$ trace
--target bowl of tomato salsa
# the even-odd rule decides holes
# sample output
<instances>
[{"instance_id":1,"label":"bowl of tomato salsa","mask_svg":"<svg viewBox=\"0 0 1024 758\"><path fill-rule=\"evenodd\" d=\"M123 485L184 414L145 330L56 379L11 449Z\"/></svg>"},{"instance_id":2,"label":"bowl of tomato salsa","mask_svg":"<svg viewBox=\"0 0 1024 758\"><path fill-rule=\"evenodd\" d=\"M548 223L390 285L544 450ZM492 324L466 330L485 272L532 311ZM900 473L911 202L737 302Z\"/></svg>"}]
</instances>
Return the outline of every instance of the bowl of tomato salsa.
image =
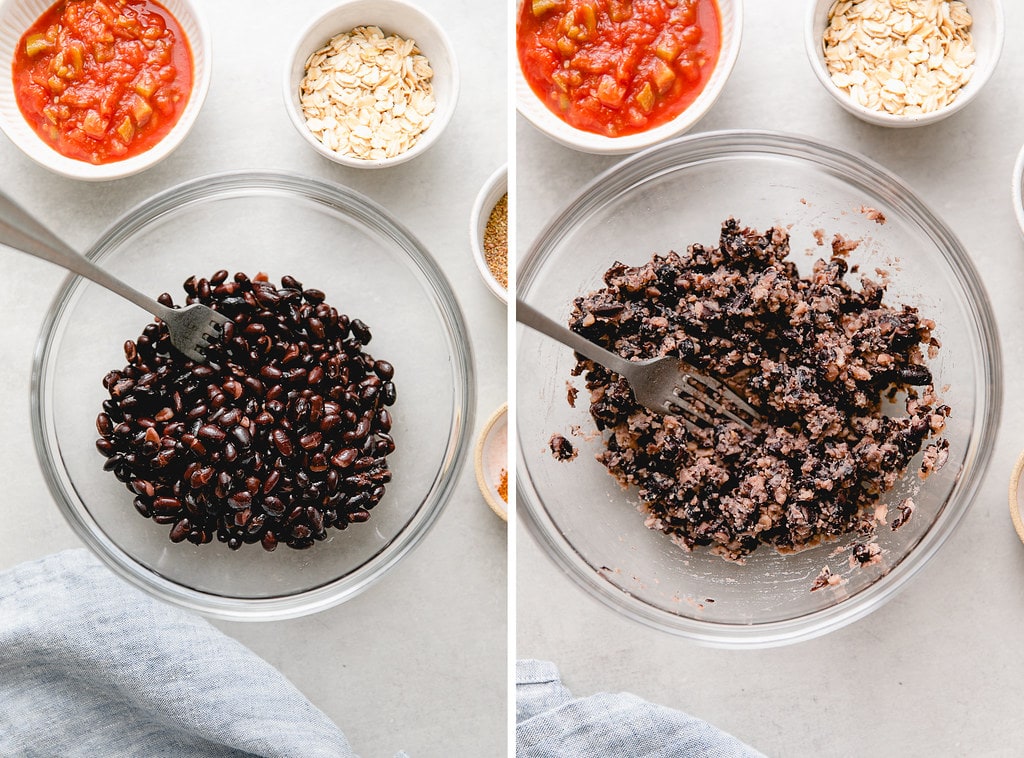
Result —
<instances>
[{"instance_id":1,"label":"bowl of tomato salsa","mask_svg":"<svg viewBox=\"0 0 1024 758\"><path fill-rule=\"evenodd\" d=\"M136 173L164 159L182 142L196 119L210 84L209 33L191 0L11 0L0 9L0 58L5 67L0 75L0 129L32 160L66 177L88 180L115 179Z\"/></svg>"},{"instance_id":2,"label":"bowl of tomato salsa","mask_svg":"<svg viewBox=\"0 0 1024 758\"><path fill-rule=\"evenodd\" d=\"M741 0L521 0L517 13L516 34L518 65L516 88L517 110L535 127L560 143L586 152L613 154L630 153L687 131L711 108L721 92L738 56L742 24Z\"/></svg>"}]
</instances>

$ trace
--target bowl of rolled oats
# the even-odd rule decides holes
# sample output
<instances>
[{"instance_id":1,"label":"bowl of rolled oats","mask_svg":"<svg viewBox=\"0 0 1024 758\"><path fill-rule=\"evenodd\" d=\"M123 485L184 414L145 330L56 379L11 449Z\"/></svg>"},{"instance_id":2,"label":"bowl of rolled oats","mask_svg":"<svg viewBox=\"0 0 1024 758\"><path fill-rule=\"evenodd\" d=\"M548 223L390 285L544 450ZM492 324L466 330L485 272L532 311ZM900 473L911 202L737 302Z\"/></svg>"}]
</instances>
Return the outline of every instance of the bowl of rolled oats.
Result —
<instances>
[{"instance_id":1,"label":"bowl of rolled oats","mask_svg":"<svg viewBox=\"0 0 1024 758\"><path fill-rule=\"evenodd\" d=\"M328 159L351 167L376 168L400 164L423 152L438 139L454 112L458 96L459 78L456 56L446 34L436 21L417 7L400 0L350 0L331 9L304 28L289 57L284 76L284 96L290 120L304 140Z\"/></svg>"},{"instance_id":2,"label":"bowl of rolled oats","mask_svg":"<svg viewBox=\"0 0 1024 758\"><path fill-rule=\"evenodd\" d=\"M810 4L805 27L805 45L813 71L826 90L846 111L874 125L901 127L919 126L942 120L963 108L979 93L995 69L1003 46L1004 30L1003 10L1000 0L816 0Z\"/></svg>"}]
</instances>

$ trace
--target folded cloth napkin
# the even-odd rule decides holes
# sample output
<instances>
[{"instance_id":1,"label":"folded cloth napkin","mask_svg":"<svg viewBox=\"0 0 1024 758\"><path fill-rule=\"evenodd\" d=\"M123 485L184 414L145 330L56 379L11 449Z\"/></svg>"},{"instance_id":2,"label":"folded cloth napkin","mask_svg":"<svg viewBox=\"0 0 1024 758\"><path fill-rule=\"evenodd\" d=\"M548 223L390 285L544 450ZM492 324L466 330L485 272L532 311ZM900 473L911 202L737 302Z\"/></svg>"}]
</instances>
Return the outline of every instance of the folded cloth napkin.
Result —
<instances>
[{"instance_id":1,"label":"folded cloth napkin","mask_svg":"<svg viewBox=\"0 0 1024 758\"><path fill-rule=\"evenodd\" d=\"M115 576L82 548L23 564L0 574L0 756L24 758L112 758L264 756L278 758L356 758L342 732L273 667L199 617L154 600Z\"/></svg>"},{"instance_id":2,"label":"folded cloth napkin","mask_svg":"<svg viewBox=\"0 0 1024 758\"><path fill-rule=\"evenodd\" d=\"M561 683L556 665L545 661L523 660L517 662L516 701L516 752L517 758L667 758L765 758L762 754L706 722L678 711L649 703L631 694L599 694L591 697L575 699Z\"/></svg>"}]
</instances>

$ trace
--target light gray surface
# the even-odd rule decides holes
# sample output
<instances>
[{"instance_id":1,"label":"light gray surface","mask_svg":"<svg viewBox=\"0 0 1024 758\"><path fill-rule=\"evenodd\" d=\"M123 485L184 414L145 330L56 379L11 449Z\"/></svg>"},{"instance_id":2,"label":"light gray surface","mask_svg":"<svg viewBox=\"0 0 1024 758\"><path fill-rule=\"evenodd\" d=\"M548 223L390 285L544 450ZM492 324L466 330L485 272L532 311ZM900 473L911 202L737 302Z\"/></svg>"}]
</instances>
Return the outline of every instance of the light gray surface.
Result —
<instances>
[{"instance_id":1,"label":"light gray surface","mask_svg":"<svg viewBox=\"0 0 1024 758\"><path fill-rule=\"evenodd\" d=\"M244 3L202 3L214 38L214 79L204 109L187 141L163 163L138 176L105 184L84 184L58 177L33 164L0 135L0 187L81 250L129 208L175 183L214 172L241 169L279 169L335 181L364 193L391 211L439 260L460 300L475 350L478 399L473 435L506 397L506 309L484 286L470 256L468 224L476 193L489 175L507 159L507 109L501 84L505 81L504 37L498 6L455 0L416 0L447 29L462 67L462 89L456 115L438 144L406 165L375 171L342 168L312 153L285 117L281 87L285 55L302 28L331 5L327 0L276 2ZM469 460L451 502L425 541L388 575L355 600L310 618L263 624L216 623L274 665L344 730L357 754L370 758L407 750L412 758L505 754L506 593L506 526L483 503ZM5 497L0 502L0 569L80 543L66 525L46 489L36 459L29 426L29 393L32 354L43 316L64 274L49 264L2 249L0 253L0 300L5 312L0 328L0 383L8 397L0 407L0 453Z\"/></svg>"},{"instance_id":2,"label":"light gray surface","mask_svg":"<svg viewBox=\"0 0 1024 758\"><path fill-rule=\"evenodd\" d=\"M1024 56L1013 31L1024 27L1024 5L1006 3L1007 44L995 75L970 108L934 126L902 131L869 126L844 113L821 88L811 73L802 42L805 2L760 2L746 1L744 39L739 61L719 103L695 130L758 128L803 133L872 157L905 179L959 235L980 271L997 314L1004 352L1007 399L994 457L975 503L954 537L895 600L853 625L811 642L765 651L730 651L705 648L625 620L589 598L556 569L521 526L517 534L517 656L549 659L559 663L566 686L581 697L599 691L624 691L701 716L771 756L850 756L1018 755L1024 736L1016 695L1024 670L1024 654L1016 643L1024 622L1024 592L1017 578L1024 570L1024 551L1007 517L1007 483L1014 461L1024 442L1024 414L1018 398L1024 351L1019 335L1024 252L1009 200L1013 163L1023 141L1024 100L1018 86L1024 72ZM520 119L517 128L520 250L579 188L616 159L576 154L549 141Z\"/></svg>"}]
</instances>

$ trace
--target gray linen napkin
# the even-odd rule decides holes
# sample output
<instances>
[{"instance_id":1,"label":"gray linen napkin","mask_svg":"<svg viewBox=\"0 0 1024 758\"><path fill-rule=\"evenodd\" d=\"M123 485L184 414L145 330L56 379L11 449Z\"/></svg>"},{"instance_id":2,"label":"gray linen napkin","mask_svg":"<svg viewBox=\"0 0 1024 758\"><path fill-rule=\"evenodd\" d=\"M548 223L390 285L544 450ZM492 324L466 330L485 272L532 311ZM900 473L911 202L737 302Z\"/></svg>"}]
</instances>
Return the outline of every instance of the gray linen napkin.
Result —
<instances>
[{"instance_id":1,"label":"gray linen napkin","mask_svg":"<svg viewBox=\"0 0 1024 758\"><path fill-rule=\"evenodd\" d=\"M268 758L356 758L342 732L273 667L202 619L153 599L121 580L82 548L22 564L0 574L0 755L24 758L120 758L262 756Z\"/></svg>"},{"instance_id":2,"label":"gray linen napkin","mask_svg":"<svg viewBox=\"0 0 1024 758\"><path fill-rule=\"evenodd\" d=\"M762 754L704 721L671 709L649 703L631 694L602 694L577 699L562 685L557 668L550 662L534 660L517 661L516 682L516 754L518 758L665 758L765 758Z\"/></svg>"}]
</instances>

